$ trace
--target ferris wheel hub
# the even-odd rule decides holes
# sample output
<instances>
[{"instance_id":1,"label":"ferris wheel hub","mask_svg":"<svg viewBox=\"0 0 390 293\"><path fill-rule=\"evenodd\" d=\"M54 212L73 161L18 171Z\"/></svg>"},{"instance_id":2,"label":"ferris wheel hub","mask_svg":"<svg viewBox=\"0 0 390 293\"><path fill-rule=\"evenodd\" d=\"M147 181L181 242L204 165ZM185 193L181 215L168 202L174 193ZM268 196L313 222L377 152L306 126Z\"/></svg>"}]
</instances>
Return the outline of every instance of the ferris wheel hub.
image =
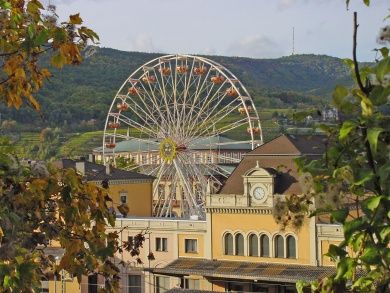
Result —
<instances>
[{"instance_id":1,"label":"ferris wheel hub","mask_svg":"<svg viewBox=\"0 0 390 293\"><path fill-rule=\"evenodd\" d=\"M167 137L160 142L159 150L161 158L166 162L171 162L176 157L177 153L177 145L173 139L169 137Z\"/></svg>"}]
</instances>

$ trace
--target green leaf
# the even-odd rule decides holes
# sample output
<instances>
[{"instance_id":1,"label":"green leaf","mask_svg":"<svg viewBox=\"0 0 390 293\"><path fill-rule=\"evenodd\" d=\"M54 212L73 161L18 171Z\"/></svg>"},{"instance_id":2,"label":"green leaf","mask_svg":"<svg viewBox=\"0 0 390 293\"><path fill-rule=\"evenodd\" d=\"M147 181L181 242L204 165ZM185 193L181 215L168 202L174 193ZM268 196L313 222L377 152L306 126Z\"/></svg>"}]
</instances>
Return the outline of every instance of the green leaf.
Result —
<instances>
[{"instance_id":1,"label":"green leaf","mask_svg":"<svg viewBox=\"0 0 390 293\"><path fill-rule=\"evenodd\" d=\"M387 103L388 99L390 96L390 87L387 87L385 88L381 86L374 86L370 94L370 97L374 105L382 105L386 103Z\"/></svg>"},{"instance_id":2,"label":"green leaf","mask_svg":"<svg viewBox=\"0 0 390 293\"><path fill-rule=\"evenodd\" d=\"M346 58L344 59L343 60L343 61L350 69L351 70L355 69L354 68L354 63L352 59Z\"/></svg>"},{"instance_id":3,"label":"green leaf","mask_svg":"<svg viewBox=\"0 0 390 293\"><path fill-rule=\"evenodd\" d=\"M348 91L346 87L338 85L337 85L333 93L333 98L336 104L336 105L341 104L342 99L348 95Z\"/></svg>"},{"instance_id":4,"label":"green leaf","mask_svg":"<svg viewBox=\"0 0 390 293\"><path fill-rule=\"evenodd\" d=\"M353 274L354 262L354 260L350 258L344 258L338 263L337 268L337 272L335 278L335 280L343 280L351 278Z\"/></svg>"},{"instance_id":5,"label":"green leaf","mask_svg":"<svg viewBox=\"0 0 390 293\"><path fill-rule=\"evenodd\" d=\"M390 50L386 47L381 47L383 48L378 49L381 53L383 58L384 58L388 57L389 51Z\"/></svg>"},{"instance_id":6,"label":"green leaf","mask_svg":"<svg viewBox=\"0 0 390 293\"><path fill-rule=\"evenodd\" d=\"M35 27L33 25L29 25L27 29L28 35L30 38L31 39L32 39L35 33Z\"/></svg>"},{"instance_id":7,"label":"green leaf","mask_svg":"<svg viewBox=\"0 0 390 293\"><path fill-rule=\"evenodd\" d=\"M371 196L371 197L365 200L363 204L370 210L372 211L377 208L379 204L383 197L384 196Z\"/></svg>"},{"instance_id":8,"label":"green leaf","mask_svg":"<svg viewBox=\"0 0 390 293\"><path fill-rule=\"evenodd\" d=\"M380 256L377 248L375 247L369 247L365 249L361 257L361 260L366 263L370 265L374 265L379 262L380 262Z\"/></svg>"},{"instance_id":9,"label":"green leaf","mask_svg":"<svg viewBox=\"0 0 390 293\"><path fill-rule=\"evenodd\" d=\"M325 255L329 257L334 260L338 259L339 258L344 258L347 254L347 253L344 248L333 244L332 243L329 247L328 251Z\"/></svg>"},{"instance_id":10,"label":"green leaf","mask_svg":"<svg viewBox=\"0 0 390 293\"><path fill-rule=\"evenodd\" d=\"M4 276L3 284L4 288L9 288L11 285L11 277L9 275L5 275L7 276Z\"/></svg>"},{"instance_id":11,"label":"green leaf","mask_svg":"<svg viewBox=\"0 0 390 293\"><path fill-rule=\"evenodd\" d=\"M11 9L12 7L11 3L10 3L7 1L0 1L0 7L4 9Z\"/></svg>"},{"instance_id":12,"label":"green leaf","mask_svg":"<svg viewBox=\"0 0 390 293\"><path fill-rule=\"evenodd\" d=\"M333 219L339 223L343 223L347 217L349 213L349 209L348 208L344 208L339 210L333 211L332 210L331 214L333 218Z\"/></svg>"},{"instance_id":13,"label":"green leaf","mask_svg":"<svg viewBox=\"0 0 390 293\"><path fill-rule=\"evenodd\" d=\"M366 228L367 224L367 222L362 218L358 218L347 222L345 222L343 226L344 230L345 239L347 242L349 241L351 236L356 232Z\"/></svg>"},{"instance_id":14,"label":"green leaf","mask_svg":"<svg viewBox=\"0 0 390 293\"><path fill-rule=\"evenodd\" d=\"M310 285L311 284L307 282L302 280L298 280L296 283L296 288L298 293L304 293L304 289L309 287Z\"/></svg>"},{"instance_id":15,"label":"green leaf","mask_svg":"<svg viewBox=\"0 0 390 293\"><path fill-rule=\"evenodd\" d=\"M54 55L51 59L51 64L56 67L58 68L62 68L66 63L66 58L61 54L56 54L58 55Z\"/></svg>"},{"instance_id":16,"label":"green leaf","mask_svg":"<svg viewBox=\"0 0 390 293\"><path fill-rule=\"evenodd\" d=\"M356 180L353 185L358 186L362 185L373 178L374 174L373 173L370 169L361 169L363 170L358 170L358 175Z\"/></svg>"},{"instance_id":17,"label":"green leaf","mask_svg":"<svg viewBox=\"0 0 390 293\"><path fill-rule=\"evenodd\" d=\"M382 166L378 169L378 174L380 178L381 183L383 184L389 182L387 181L390 176L390 162L388 162Z\"/></svg>"},{"instance_id":18,"label":"green leaf","mask_svg":"<svg viewBox=\"0 0 390 293\"><path fill-rule=\"evenodd\" d=\"M350 120L348 120L344 122L339 132L339 138L341 141L345 140L345 139L351 131L357 127L357 122Z\"/></svg>"},{"instance_id":19,"label":"green leaf","mask_svg":"<svg viewBox=\"0 0 390 293\"><path fill-rule=\"evenodd\" d=\"M363 0L364 4L367 6L371 5L370 4L370 0Z\"/></svg>"},{"instance_id":20,"label":"green leaf","mask_svg":"<svg viewBox=\"0 0 390 293\"><path fill-rule=\"evenodd\" d=\"M390 233L390 226L387 226L383 228L380 231L380 235L382 239L382 240L386 241L386 238L389 237Z\"/></svg>"},{"instance_id":21,"label":"green leaf","mask_svg":"<svg viewBox=\"0 0 390 293\"><path fill-rule=\"evenodd\" d=\"M376 74L377 78L381 83L383 80L384 76L390 72L390 58L388 57L385 58L379 62L376 68Z\"/></svg>"},{"instance_id":22,"label":"green leaf","mask_svg":"<svg viewBox=\"0 0 390 293\"><path fill-rule=\"evenodd\" d=\"M362 114L364 117L368 117L372 115L373 111L373 107L372 103L370 99L364 95L363 95L359 97L361 97L361 102Z\"/></svg>"},{"instance_id":23,"label":"green leaf","mask_svg":"<svg viewBox=\"0 0 390 293\"><path fill-rule=\"evenodd\" d=\"M367 138L372 149L374 153L376 152L377 148L378 138L380 133L384 131L384 129L382 128L369 128L367 132Z\"/></svg>"},{"instance_id":24,"label":"green leaf","mask_svg":"<svg viewBox=\"0 0 390 293\"><path fill-rule=\"evenodd\" d=\"M40 31L34 41L34 45L37 46L41 46L48 42L48 37L49 35L47 30L43 30L41 31Z\"/></svg>"}]
</instances>

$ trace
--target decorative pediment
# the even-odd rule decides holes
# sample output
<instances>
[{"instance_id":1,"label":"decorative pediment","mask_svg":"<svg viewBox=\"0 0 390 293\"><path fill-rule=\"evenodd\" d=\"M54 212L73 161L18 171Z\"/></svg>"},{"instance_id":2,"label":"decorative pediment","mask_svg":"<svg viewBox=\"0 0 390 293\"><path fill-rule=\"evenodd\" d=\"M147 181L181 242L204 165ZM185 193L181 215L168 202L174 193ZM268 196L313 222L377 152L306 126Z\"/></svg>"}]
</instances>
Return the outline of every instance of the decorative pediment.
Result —
<instances>
[{"instance_id":1,"label":"decorative pediment","mask_svg":"<svg viewBox=\"0 0 390 293\"><path fill-rule=\"evenodd\" d=\"M274 178L276 174L276 170L269 168L261 168L257 162L256 167L251 169L244 173L243 177L244 191L243 195L247 197L250 206L266 206L270 207L273 206L274 182Z\"/></svg>"}]
</instances>

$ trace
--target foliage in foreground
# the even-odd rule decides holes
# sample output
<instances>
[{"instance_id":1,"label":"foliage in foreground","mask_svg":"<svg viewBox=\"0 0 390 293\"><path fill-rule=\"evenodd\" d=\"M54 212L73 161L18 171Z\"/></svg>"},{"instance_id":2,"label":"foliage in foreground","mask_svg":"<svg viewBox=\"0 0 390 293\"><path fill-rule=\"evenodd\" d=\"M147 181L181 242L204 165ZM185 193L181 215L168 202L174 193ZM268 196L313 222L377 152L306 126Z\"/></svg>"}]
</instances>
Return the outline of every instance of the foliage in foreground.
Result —
<instances>
[{"instance_id":1,"label":"foliage in foreground","mask_svg":"<svg viewBox=\"0 0 390 293\"><path fill-rule=\"evenodd\" d=\"M345 60L351 69L356 85L352 88L337 86L333 95L333 102L344 118L340 125L332 126L321 125L321 129L326 135L327 149L322 159L309 161L304 159L297 159L298 167L302 175L301 179L304 187L303 194L299 196L293 196L277 207L284 212L280 222L286 225L288 217L294 219L305 214L313 216L330 215L330 222L342 224L345 240L338 245L331 245L327 254L336 264L336 273L331 277L308 284L299 281L297 287L301 293L303 288L310 285L313 292L390 292L390 249L389 244L390 234L390 117L387 113L390 105L390 62L388 46L377 50L382 56L374 66L359 69L356 54L357 15L354 13L354 41L353 60ZM386 45L390 42L389 25L381 31L381 43Z\"/></svg>"},{"instance_id":2,"label":"foliage in foreground","mask_svg":"<svg viewBox=\"0 0 390 293\"><path fill-rule=\"evenodd\" d=\"M23 291L32 288L39 288L41 279L47 278L63 269L72 274L80 281L83 274L99 273L106 277L106 284L108 288L117 286L118 276L118 268L108 259L118 250L118 233L106 233L106 224L114 226L115 216L108 208L107 203L110 199L106 190L85 182L73 169L60 170L37 163L31 167L22 165L12 153L12 149L6 141L2 140L0 149L0 284L4 291ZM45 252L49 245L58 248L59 261L51 254Z\"/></svg>"},{"instance_id":3,"label":"foliage in foreground","mask_svg":"<svg viewBox=\"0 0 390 293\"><path fill-rule=\"evenodd\" d=\"M72 169L66 170L58 170L43 163L36 163L31 166L21 164L9 142L5 138L0 138L0 292L38 292L41 285L41 280L49 279L63 270L76 277L80 283L82 275L99 274L104 276L106 292L116 291L119 285L119 269L111 260L115 252L130 248L124 243L121 248L118 241L118 232L106 232L106 225L115 226L115 216L106 204L111 200L107 191L108 183L102 188L88 183ZM60 68L67 64L78 64L82 61L80 51L91 41L97 40L97 35L91 30L81 25L83 21L78 14L71 15L68 21L58 24L54 6L49 6L46 11L38 0L0 0L0 102L17 109L26 103L36 110L41 108L34 95L43 85L47 78L51 75L49 70L41 67L40 59L45 52L51 52L51 64ZM42 143L37 155L44 159L52 157L52 150ZM58 133L43 130L41 141L53 140L58 142ZM137 247L132 247L134 255L139 254Z\"/></svg>"}]
</instances>

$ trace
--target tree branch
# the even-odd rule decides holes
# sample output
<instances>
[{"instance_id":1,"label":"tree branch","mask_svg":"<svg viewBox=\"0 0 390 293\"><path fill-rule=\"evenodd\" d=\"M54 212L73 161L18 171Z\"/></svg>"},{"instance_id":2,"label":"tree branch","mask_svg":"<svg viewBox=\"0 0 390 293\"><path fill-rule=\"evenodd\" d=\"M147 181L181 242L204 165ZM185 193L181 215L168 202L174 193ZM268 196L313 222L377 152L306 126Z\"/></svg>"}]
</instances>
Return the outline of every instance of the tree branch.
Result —
<instances>
[{"instance_id":1,"label":"tree branch","mask_svg":"<svg viewBox=\"0 0 390 293\"><path fill-rule=\"evenodd\" d=\"M367 139L367 128L365 125L361 125L361 130L367 154L368 163L373 172L374 176L375 176L374 180L374 184L377 194L382 194L382 191L379 180L379 177L377 173L373 154L369 143ZM357 31L358 27L357 20L357 12L354 12L354 21L353 44L353 58L355 73L358 85L362 92L368 97L370 93L370 89L364 86L362 82L359 70L357 58L356 54L357 42Z\"/></svg>"},{"instance_id":2,"label":"tree branch","mask_svg":"<svg viewBox=\"0 0 390 293\"><path fill-rule=\"evenodd\" d=\"M369 94L369 90L363 85L360 74L359 69L356 53L357 45L357 30L359 25L357 23L357 12L354 12L354 21L353 40L353 55L354 69L357 81L358 84L360 89L367 95Z\"/></svg>"}]
</instances>

